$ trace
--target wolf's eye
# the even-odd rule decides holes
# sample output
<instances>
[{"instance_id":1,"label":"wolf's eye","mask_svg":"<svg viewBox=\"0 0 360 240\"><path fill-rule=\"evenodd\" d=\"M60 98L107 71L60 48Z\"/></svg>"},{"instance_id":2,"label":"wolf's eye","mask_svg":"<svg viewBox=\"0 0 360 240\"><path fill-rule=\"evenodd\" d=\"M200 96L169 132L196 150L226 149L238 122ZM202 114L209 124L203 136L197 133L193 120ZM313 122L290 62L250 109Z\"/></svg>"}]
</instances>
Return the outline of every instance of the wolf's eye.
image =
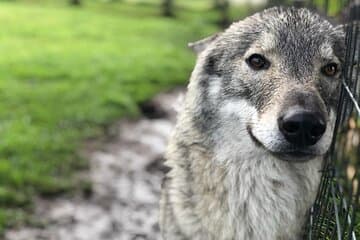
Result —
<instances>
[{"instance_id":1,"label":"wolf's eye","mask_svg":"<svg viewBox=\"0 0 360 240\"><path fill-rule=\"evenodd\" d=\"M321 70L323 74L329 77L331 77L335 76L338 72L338 65L335 63L330 63L326 65L321 69Z\"/></svg>"},{"instance_id":2,"label":"wolf's eye","mask_svg":"<svg viewBox=\"0 0 360 240\"><path fill-rule=\"evenodd\" d=\"M258 54L253 54L246 60L247 64L253 69L256 70L260 70L267 69L269 66L270 65L268 61L262 55Z\"/></svg>"}]
</instances>

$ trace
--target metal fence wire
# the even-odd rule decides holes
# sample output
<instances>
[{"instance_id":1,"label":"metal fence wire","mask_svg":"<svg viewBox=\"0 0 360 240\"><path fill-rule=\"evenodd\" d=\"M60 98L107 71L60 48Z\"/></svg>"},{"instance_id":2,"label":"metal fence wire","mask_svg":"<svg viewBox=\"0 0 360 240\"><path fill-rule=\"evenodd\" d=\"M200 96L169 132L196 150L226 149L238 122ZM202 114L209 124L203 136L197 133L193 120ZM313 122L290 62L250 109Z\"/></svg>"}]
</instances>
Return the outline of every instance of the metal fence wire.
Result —
<instances>
[{"instance_id":1,"label":"metal fence wire","mask_svg":"<svg viewBox=\"0 0 360 240\"><path fill-rule=\"evenodd\" d=\"M306 233L304 239L343 239L351 240L360 239L360 210L359 205L360 183L360 112L360 85L359 81L360 69L360 0L344 1L337 0L333 1L329 0L318 1L305 1L293 0L293 5L310 7L330 16L335 17L342 21L345 25L346 33L346 55L342 77L342 86L340 90L340 96L337 111L337 119L331 148L325 159L322 178L316 200L310 211L308 222L305 231Z\"/></svg>"}]
</instances>

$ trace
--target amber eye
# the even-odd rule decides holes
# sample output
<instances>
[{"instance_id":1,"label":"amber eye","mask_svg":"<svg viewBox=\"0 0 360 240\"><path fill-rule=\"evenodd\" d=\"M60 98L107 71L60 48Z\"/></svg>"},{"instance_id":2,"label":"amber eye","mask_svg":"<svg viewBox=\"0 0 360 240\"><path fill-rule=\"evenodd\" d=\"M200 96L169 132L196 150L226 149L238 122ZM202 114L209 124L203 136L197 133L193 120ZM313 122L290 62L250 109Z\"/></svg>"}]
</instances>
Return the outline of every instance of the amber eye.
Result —
<instances>
[{"instance_id":1,"label":"amber eye","mask_svg":"<svg viewBox=\"0 0 360 240\"><path fill-rule=\"evenodd\" d=\"M252 69L257 70L261 70L266 69L268 68L270 64L262 55L258 54L252 54L246 61L247 63Z\"/></svg>"},{"instance_id":2,"label":"amber eye","mask_svg":"<svg viewBox=\"0 0 360 240\"><path fill-rule=\"evenodd\" d=\"M335 63L330 63L326 65L321 69L321 70L323 74L329 77L331 77L335 76L338 72L338 65Z\"/></svg>"}]
</instances>

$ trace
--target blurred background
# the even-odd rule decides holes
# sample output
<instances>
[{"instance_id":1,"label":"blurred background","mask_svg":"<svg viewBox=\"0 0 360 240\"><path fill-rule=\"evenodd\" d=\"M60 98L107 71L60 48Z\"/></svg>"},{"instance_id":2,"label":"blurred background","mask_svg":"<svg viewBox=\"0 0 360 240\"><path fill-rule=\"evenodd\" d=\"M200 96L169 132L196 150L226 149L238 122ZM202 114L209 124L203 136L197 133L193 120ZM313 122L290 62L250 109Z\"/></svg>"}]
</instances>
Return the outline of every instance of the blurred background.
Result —
<instances>
[{"instance_id":1,"label":"blurred background","mask_svg":"<svg viewBox=\"0 0 360 240\"><path fill-rule=\"evenodd\" d=\"M175 115L174 106L181 96L195 62L195 55L186 47L188 43L210 35L229 25L232 21L240 19L260 9L286 1L265 0L55 0L0 0L0 199L0 227L1 237L9 240L22 239L88 239L158 239L157 210L158 198L163 170L161 163L167 139L174 124ZM341 10L338 1L326 1L330 12L335 15ZM313 4L323 4L322 0Z\"/></svg>"}]
</instances>

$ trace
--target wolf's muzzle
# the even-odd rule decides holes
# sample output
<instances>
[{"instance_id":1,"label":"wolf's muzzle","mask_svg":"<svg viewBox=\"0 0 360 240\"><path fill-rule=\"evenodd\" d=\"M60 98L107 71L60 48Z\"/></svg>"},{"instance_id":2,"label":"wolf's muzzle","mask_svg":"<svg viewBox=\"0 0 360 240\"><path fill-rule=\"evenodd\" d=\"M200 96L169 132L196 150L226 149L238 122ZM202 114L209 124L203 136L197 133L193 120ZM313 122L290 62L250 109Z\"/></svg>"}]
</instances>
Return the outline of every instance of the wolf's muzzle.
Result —
<instances>
[{"instance_id":1,"label":"wolf's muzzle","mask_svg":"<svg viewBox=\"0 0 360 240\"><path fill-rule=\"evenodd\" d=\"M306 147L314 145L318 142L325 132L326 128L326 122L320 113L306 111L304 110L299 110L295 111L291 111L286 113L278 119L278 124L280 131L288 142L292 144L297 147Z\"/></svg>"}]
</instances>

